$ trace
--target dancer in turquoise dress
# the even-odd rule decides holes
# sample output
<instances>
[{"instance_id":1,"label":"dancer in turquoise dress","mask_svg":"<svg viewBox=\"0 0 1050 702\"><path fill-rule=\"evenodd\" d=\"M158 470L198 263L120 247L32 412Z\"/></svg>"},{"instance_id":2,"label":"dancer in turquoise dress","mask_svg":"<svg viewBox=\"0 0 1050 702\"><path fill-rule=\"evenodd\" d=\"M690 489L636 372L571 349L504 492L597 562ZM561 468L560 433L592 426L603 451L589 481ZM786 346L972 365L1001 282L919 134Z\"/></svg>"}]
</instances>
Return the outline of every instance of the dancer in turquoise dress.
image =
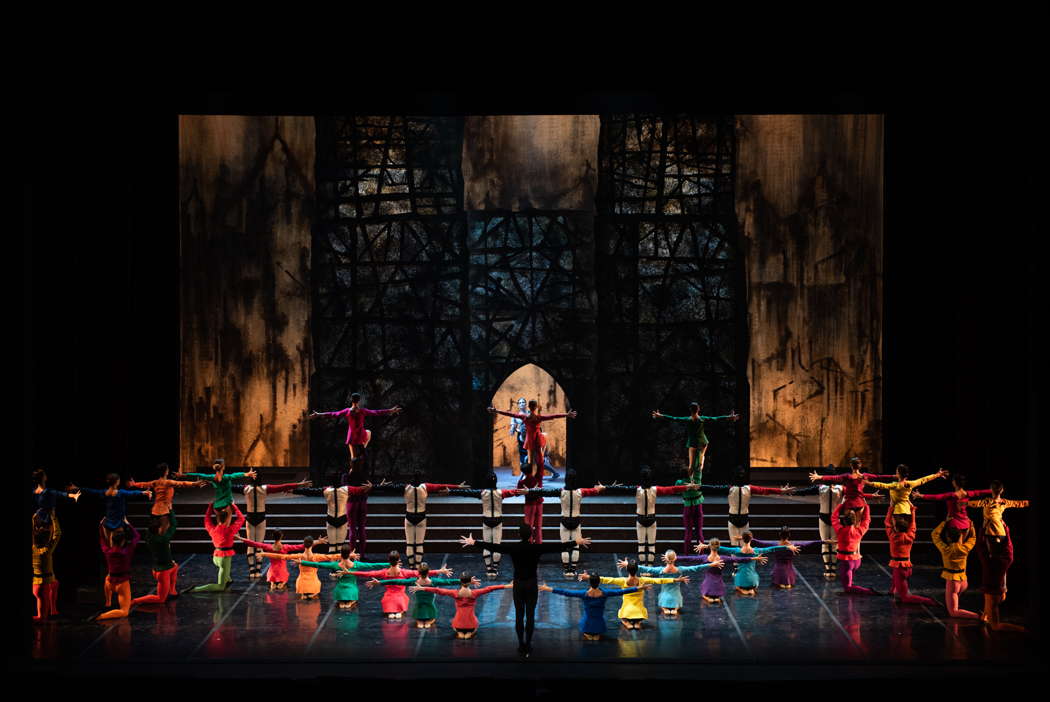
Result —
<instances>
[{"instance_id":1,"label":"dancer in turquoise dress","mask_svg":"<svg viewBox=\"0 0 1050 702\"><path fill-rule=\"evenodd\" d=\"M639 573L651 576L687 576L712 567L720 569L724 566L724 562L706 563L690 566L676 566L677 555L673 550L669 550L664 554L663 559L666 565L660 566L638 566ZM673 582L661 585L658 597L658 604L661 608L663 614L670 616L677 616L683 605L683 598L680 582ZM627 558L617 562L618 568L626 568L628 564Z\"/></svg>"}]
</instances>

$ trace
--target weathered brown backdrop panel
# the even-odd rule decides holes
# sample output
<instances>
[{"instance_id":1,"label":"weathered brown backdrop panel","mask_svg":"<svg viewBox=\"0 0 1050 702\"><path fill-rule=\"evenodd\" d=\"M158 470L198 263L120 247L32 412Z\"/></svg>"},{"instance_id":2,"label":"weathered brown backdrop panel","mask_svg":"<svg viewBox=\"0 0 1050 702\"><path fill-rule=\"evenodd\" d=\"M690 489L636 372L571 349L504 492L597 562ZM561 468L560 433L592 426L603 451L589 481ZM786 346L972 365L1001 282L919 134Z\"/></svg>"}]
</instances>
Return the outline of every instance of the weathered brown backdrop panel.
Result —
<instances>
[{"instance_id":1,"label":"weathered brown backdrop panel","mask_svg":"<svg viewBox=\"0 0 1050 702\"><path fill-rule=\"evenodd\" d=\"M469 211L484 210L557 210L594 211L594 195L597 183L597 151L601 119L596 115L508 115L466 117L464 128L463 171L465 209Z\"/></svg>"},{"instance_id":2,"label":"weathered brown backdrop panel","mask_svg":"<svg viewBox=\"0 0 1050 702\"><path fill-rule=\"evenodd\" d=\"M218 116L186 116L180 117L181 335L180 465L185 469L201 465L220 455L233 465L308 466L309 444L304 418L308 405L309 378L312 370L310 338L310 240L314 197L315 125L312 117Z\"/></svg>"},{"instance_id":3,"label":"weathered brown backdrop panel","mask_svg":"<svg viewBox=\"0 0 1050 702\"><path fill-rule=\"evenodd\" d=\"M881 115L741 116L738 131L737 212L746 249L750 343L749 357L751 457L752 466L812 466L844 462L850 455L860 455L876 467L881 461L881 383L883 188L883 120Z\"/></svg>"}]
</instances>

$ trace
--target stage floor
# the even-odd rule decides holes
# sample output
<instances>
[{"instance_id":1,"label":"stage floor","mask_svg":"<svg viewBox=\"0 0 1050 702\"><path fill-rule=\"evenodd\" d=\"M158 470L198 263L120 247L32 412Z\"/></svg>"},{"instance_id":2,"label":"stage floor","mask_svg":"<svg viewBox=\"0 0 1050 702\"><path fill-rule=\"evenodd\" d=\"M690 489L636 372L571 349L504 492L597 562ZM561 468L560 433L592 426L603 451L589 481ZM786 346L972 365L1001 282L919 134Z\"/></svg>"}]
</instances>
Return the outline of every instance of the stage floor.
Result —
<instances>
[{"instance_id":1,"label":"stage floor","mask_svg":"<svg viewBox=\"0 0 1050 702\"><path fill-rule=\"evenodd\" d=\"M347 612L334 607L327 578L319 600L301 603L293 593L269 593L265 581L248 581L245 555L237 554L233 562L234 585L224 594L185 594L165 604L135 608L129 619L89 624L82 620L100 609L101 593L81 589L78 609L62 613L68 618L31 627L33 667L70 673L130 670L168 675L186 664L231 664L209 668L217 676L246 664L251 675L287 676L289 669L279 663L296 662L296 675L325 674L381 677L390 674L389 663L411 660L441 664L419 667L429 677L476 675L487 666L509 670L519 667L511 591L486 594L476 608L481 627L475 640L457 640L449 626L454 602L438 596L440 617L433 630L418 630L411 619L389 622L380 613L381 588L362 588L358 609ZM607 605L608 639L598 642L582 642L578 629L580 602L548 593L540 593L532 665L550 664L548 674L575 677L601 670L576 663L669 663L647 676L699 677L698 665L732 665L767 676L778 666L829 666L841 674L857 664L990 666L998 672L1019 665L1036 664L1036 649L1026 634L1009 631L992 632L975 621L948 619L943 608L897 605L888 597L840 596L837 581L824 581L818 555L800 555L796 560L800 578L794 590L776 592L769 587L770 565L759 568L762 580L757 598L736 597L730 585L723 605L701 604L696 577L686 587L686 607L677 619L660 615L654 588L645 598L651 615L643 631L624 631L616 618L618 598ZM944 592L933 552L915 547L915 571L912 591L941 600ZM180 560L179 587L214 581L215 571L209 556L182 554ZM865 557L858 583L886 592L889 581L885 556ZM1003 621L1022 626L1025 599L1023 574L1018 573L1003 611ZM481 555L459 554L432 558L434 563L483 574ZM153 582L145 552L137 555L132 580L133 595L147 594ZM584 554L580 567L614 575L616 554ZM567 585L557 557L547 556L540 575L550 585ZM975 586L962 597L965 608L980 611L982 597ZM508 582L512 567L508 561L498 582ZM398 677L413 675L401 665Z\"/></svg>"}]
</instances>

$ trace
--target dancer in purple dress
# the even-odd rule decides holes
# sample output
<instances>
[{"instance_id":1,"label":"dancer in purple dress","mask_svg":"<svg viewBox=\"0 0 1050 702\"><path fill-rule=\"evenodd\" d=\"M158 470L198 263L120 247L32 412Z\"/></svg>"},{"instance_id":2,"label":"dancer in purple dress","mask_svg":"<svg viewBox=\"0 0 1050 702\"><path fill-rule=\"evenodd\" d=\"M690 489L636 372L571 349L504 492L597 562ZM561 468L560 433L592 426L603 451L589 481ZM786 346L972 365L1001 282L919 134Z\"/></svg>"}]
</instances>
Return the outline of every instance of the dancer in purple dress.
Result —
<instances>
[{"instance_id":1,"label":"dancer in purple dress","mask_svg":"<svg viewBox=\"0 0 1050 702\"><path fill-rule=\"evenodd\" d=\"M795 585L796 575L793 565L793 560L798 551L808 547L826 543L836 543L831 541L814 540L794 543L790 542L790 529L786 525L781 528L779 541L771 541L752 539L751 543L758 547L793 546L795 549L779 549L773 552L774 567L772 573L772 582L775 587L782 589L790 589Z\"/></svg>"}]
</instances>

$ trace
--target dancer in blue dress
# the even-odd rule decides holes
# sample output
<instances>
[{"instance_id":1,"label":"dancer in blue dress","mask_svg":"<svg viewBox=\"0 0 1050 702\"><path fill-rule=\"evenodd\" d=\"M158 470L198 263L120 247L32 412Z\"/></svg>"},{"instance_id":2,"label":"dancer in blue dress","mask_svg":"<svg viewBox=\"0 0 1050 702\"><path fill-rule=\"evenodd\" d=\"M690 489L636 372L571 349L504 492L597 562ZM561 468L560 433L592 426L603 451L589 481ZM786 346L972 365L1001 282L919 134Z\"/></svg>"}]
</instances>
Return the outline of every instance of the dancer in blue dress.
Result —
<instances>
[{"instance_id":1,"label":"dancer in blue dress","mask_svg":"<svg viewBox=\"0 0 1050 702\"><path fill-rule=\"evenodd\" d=\"M635 587L616 589L600 589L601 576L592 573L589 577L590 588L584 591L553 588L545 584L539 585L539 590L570 597L581 599L583 604L584 612L579 625L580 630L585 640L599 640L606 631L606 625L604 620L605 604L610 597L616 597L648 589L651 585L644 582Z\"/></svg>"}]
</instances>

